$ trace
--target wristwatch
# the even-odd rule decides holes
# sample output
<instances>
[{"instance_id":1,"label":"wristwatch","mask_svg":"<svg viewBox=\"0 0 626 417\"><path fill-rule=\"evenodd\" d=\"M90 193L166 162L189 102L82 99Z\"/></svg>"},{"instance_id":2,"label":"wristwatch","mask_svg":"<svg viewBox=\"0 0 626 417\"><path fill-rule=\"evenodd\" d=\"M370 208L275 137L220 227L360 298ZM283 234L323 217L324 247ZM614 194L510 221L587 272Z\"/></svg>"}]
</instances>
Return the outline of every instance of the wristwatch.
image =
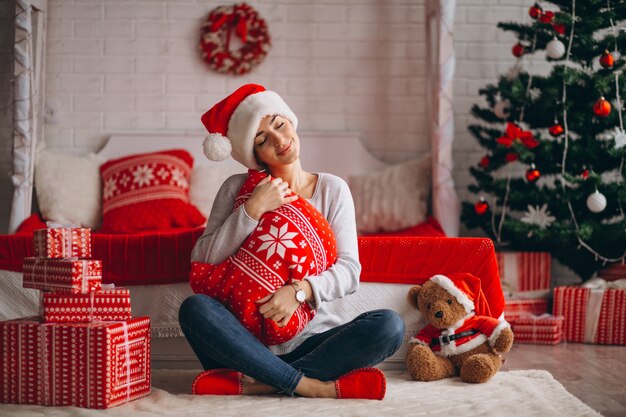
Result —
<instances>
[{"instance_id":1,"label":"wristwatch","mask_svg":"<svg viewBox=\"0 0 626 417\"><path fill-rule=\"evenodd\" d=\"M293 282L292 285L296 291L295 296L296 300L301 304L305 302L306 300L306 295L305 291L301 288L297 282Z\"/></svg>"}]
</instances>

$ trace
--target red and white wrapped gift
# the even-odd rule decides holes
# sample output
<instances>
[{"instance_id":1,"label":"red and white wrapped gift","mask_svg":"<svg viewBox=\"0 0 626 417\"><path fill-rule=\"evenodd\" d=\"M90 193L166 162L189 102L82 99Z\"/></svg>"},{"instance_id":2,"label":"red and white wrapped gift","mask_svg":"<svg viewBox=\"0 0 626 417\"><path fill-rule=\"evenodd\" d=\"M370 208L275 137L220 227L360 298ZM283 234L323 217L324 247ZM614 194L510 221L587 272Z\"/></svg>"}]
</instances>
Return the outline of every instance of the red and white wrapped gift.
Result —
<instances>
[{"instance_id":1,"label":"red and white wrapped gift","mask_svg":"<svg viewBox=\"0 0 626 417\"><path fill-rule=\"evenodd\" d=\"M530 299L508 299L505 301L504 314L507 321L510 321L525 315L541 315L548 312L548 301L544 298L532 298Z\"/></svg>"},{"instance_id":2,"label":"red and white wrapped gift","mask_svg":"<svg viewBox=\"0 0 626 417\"><path fill-rule=\"evenodd\" d=\"M150 394L150 321L149 317L138 317L127 321L82 323L42 324L35 318L29 318L0 322L0 337L3 342L0 346L0 403L35 404L55 406L72 406L101 409L115 406Z\"/></svg>"},{"instance_id":3,"label":"red and white wrapped gift","mask_svg":"<svg viewBox=\"0 0 626 417\"><path fill-rule=\"evenodd\" d=\"M91 292L87 294L75 294L52 292L46 292L42 293L41 310L44 323L82 322L101 321L114 321L127 320L132 317L131 312L130 293L128 289L124 288L115 288Z\"/></svg>"},{"instance_id":4,"label":"red and white wrapped gift","mask_svg":"<svg viewBox=\"0 0 626 417\"><path fill-rule=\"evenodd\" d=\"M25 257L23 263L23 287L50 291L72 293L87 293L101 289L102 269L102 264L100 260L84 259L56 259L32 257Z\"/></svg>"},{"instance_id":5,"label":"red and white wrapped gift","mask_svg":"<svg viewBox=\"0 0 626 417\"><path fill-rule=\"evenodd\" d=\"M547 297L550 291L551 273L551 254L548 252L497 252L496 254L502 287L505 294L519 295L523 295L527 298L543 297Z\"/></svg>"},{"instance_id":6,"label":"red and white wrapped gift","mask_svg":"<svg viewBox=\"0 0 626 417\"><path fill-rule=\"evenodd\" d=\"M608 282L600 278L594 278L580 287L572 286L556 287L554 293L553 315L564 315L564 337L566 341L600 344L626 345L626 279Z\"/></svg>"},{"instance_id":7,"label":"red and white wrapped gift","mask_svg":"<svg viewBox=\"0 0 626 417\"><path fill-rule=\"evenodd\" d=\"M34 232L34 248L36 257L53 258L89 258L92 256L91 243L91 230L86 228L62 227L58 225L60 227L51 227L44 229L39 229Z\"/></svg>"},{"instance_id":8,"label":"red and white wrapped gift","mask_svg":"<svg viewBox=\"0 0 626 417\"><path fill-rule=\"evenodd\" d=\"M563 329L563 324L564 318L561 316L555 316L548 314L544 314L539 316L533 315L524 315L509 321L515 337L515 343L548 344L557 344L562 341Z\"/></svg>"}]
</instances>

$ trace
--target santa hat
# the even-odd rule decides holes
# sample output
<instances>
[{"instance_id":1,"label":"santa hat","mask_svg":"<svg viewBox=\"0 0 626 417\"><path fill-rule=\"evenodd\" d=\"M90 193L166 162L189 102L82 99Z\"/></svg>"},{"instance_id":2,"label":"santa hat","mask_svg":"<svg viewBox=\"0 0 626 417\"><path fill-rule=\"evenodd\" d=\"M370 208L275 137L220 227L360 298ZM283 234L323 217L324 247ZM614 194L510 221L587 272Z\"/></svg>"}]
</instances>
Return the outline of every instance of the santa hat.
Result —
<instances>
[{"instance_id":1,"label":"santa hat","mask_svg":"<svg viewBox=\"0 0 626 417\"><path fill-rule=\"evenodd\" d=\"M447 276L441 275L436 275L429 279L447 290L450 294L454 296L459 303L464 306L467 313L474 311L478 315L491 316L489 304L481 288L481 283L480 279L473 275L468 273L454 273Z\"/></svg>"},{"instance_id":2,"label":"santa hat","mask_svg":"<svg viewBox=\"0 0 626 417\"><path fill-rule=\"evenodd\" d=\"M261 120L268 115L279 115L289 120L295 129L297 128L297 117L280 96L275 92L266 90L263 86L255 84L248 84L240 87L234 92L215 105L202 116L201 120L209 133L206 137L203 144L204 153L210 160L219 161L226 159L230 153L234 159L251 169L261 169L254 156L253 149L255 136Z\"/></svg>"}]
</instances>

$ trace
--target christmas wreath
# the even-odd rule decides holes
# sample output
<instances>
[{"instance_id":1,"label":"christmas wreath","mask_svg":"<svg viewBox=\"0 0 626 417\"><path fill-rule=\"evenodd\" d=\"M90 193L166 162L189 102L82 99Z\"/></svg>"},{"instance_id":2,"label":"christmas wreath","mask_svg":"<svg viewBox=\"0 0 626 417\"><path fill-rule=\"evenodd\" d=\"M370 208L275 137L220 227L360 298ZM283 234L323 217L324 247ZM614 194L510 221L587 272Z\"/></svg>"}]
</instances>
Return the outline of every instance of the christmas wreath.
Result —
<instances>
[{"instance_id":1,"label":"christmas wreath","mask_svg":"<svg viewBox=\"0 0 626 417\"><path fill-rule=\"evenodd\" d=\"M219 6L211 11L202 26L200 40L200 47L204 61L212 68L218 72L240 75L247 73L263 61L271 46L270 37L266 23L252 7L245 3L240 3L228 6ZM230 49L231 41L235 36L241 41L241 47Z\"/></svg>"}]
</instances>

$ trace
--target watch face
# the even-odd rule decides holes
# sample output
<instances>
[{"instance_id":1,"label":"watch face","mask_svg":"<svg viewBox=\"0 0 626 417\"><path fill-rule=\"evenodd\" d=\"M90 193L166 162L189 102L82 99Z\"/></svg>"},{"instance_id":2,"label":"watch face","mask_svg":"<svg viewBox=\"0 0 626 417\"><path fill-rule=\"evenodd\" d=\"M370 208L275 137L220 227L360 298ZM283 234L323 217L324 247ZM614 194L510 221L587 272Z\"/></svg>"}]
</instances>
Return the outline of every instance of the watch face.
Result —
<instances>
[{"instance_id":1,"label":"watch face","mask_svg":"<svg viewBox=\"0 0 626 417\"><path fill-rule=\"evenodd\" d=\"M298 290L296 293L296 300L301 303L303 303L306 299L306 295L304 290Z\"/></svg>"}]
</instances>

